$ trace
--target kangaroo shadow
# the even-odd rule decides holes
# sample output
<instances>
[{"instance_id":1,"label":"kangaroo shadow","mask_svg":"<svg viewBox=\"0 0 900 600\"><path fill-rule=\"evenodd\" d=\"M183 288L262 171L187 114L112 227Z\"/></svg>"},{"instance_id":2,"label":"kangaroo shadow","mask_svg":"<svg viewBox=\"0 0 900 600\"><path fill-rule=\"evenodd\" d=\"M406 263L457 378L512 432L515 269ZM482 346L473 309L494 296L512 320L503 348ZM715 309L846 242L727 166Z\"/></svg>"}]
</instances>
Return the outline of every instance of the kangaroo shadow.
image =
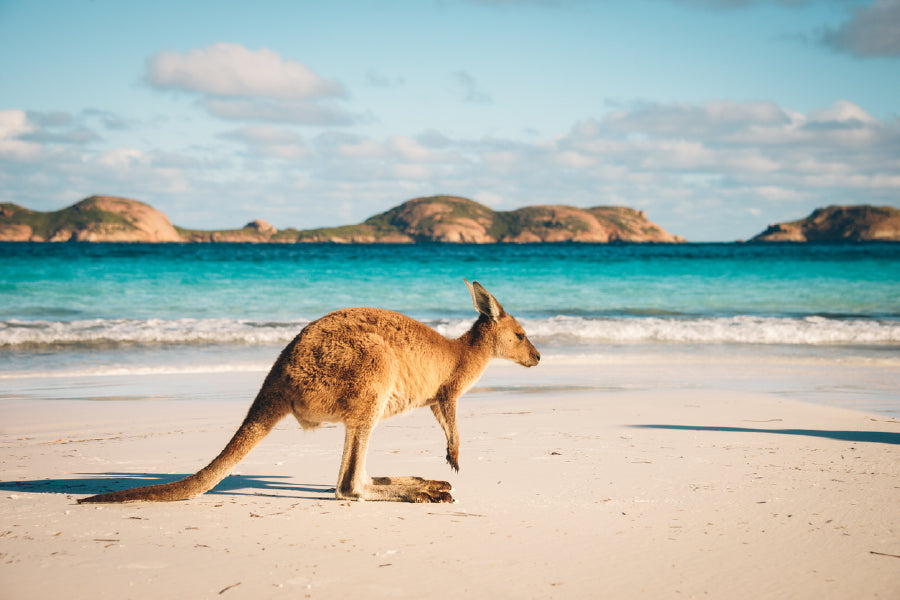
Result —
<instances>
[{"instance_id":1,"label":"kangaroo shadow","mask_svg":"<svg viewBox=\"0 0 900 600\"><path fill-rule=\"evenodd\" d=\"M135 487L173 482L185 478L187 474L108 473L84 474L92 477L0 482L0 490L15 492L77 494L92 495ZM335 489L326 485L304 484L292 484L286 481L290 476L266 476L230 475L205 494L222 495L265 496L321 500L333 496ZM307 494L318 494L313 497Z\"/></svg>"},{"instance_id":2,"label":"kangaroo shadow","mask_svg":"<svg viewBox=\"0 0 900 600\"><path fill-rule=\"evenodd\" d=\"M678 425L660 424L642 424L640 425L632 425L633 428L702 431L733 432L740 433L763 433L785 435L806 436L861 443L877 443L895 445L900 445L900 433L876 431L855 431L800 429L779 429L709 426Z\"/></svg>"}]
</instances>

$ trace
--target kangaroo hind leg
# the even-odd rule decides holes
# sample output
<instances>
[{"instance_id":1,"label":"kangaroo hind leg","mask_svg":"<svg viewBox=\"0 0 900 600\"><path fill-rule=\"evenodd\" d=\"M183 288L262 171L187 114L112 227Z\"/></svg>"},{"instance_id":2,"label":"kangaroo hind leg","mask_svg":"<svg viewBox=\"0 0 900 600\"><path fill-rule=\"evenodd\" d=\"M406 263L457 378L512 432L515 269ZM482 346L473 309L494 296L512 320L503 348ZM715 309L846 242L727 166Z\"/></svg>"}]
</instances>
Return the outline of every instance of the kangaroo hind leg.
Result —
<instances>
[{"instance_id":1,"label":"kangaroo hind leg","mask_svg":"<svg viewBox=\"0 0 900 600\"><path fill-rule=\"evenodd\" d=\"M344 447L336 491L337 498L344 499L374 501L390 501L427 503L434 502L453 502L450 492L451 486L448 482L428 480L418 477L384 477L370 478L366 475L365 464L365 457L372 428L368 426L354 426L347 424Z\"/></svg>"},{"instance_id":2,"label":"kangaroo hind leg","mask_svg":"<svg viewBox=\"0 0 900 600\"><path fill-rule=\"evenodd\" d=\"M365 461L368 444L371 433L371 427L346 424L345 439L342 457L336 490L337 499L367 500L365 487L368 483L365 471Z\"/></svg>"}]
</instances>

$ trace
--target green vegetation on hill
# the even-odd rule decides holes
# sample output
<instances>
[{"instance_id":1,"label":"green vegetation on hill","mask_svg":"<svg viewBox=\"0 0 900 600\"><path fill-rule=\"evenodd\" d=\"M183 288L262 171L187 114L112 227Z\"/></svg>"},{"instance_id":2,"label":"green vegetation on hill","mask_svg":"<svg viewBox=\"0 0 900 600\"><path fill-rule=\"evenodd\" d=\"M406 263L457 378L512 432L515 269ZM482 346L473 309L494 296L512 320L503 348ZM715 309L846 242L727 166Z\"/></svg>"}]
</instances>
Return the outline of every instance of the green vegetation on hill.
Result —
<instances>
[{"instance_id":1,"label":"green vegetation on hill","mask_svg":"<svg viewBox=\"0 0 900 600\"><path fill-rule=\"evenodd\" d=\"M130 222L120 215L98 208L89 198L60 211L48 212L33 211L14 204L0 204L0 225L14 224L25 225L31 228L34 236L49 240L57 232L62 230L73 231L85 230L100 225L116 226L126 228L131 226Z\"/></svg>"}]
</instances>

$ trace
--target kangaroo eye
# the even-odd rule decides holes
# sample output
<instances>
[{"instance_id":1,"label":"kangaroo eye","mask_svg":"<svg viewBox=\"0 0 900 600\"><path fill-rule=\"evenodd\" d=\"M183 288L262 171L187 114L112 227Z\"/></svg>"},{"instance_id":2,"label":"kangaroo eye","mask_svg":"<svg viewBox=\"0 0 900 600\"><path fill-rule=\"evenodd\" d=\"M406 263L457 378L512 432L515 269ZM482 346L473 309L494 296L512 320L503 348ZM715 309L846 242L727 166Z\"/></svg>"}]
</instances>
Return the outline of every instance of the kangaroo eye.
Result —
<instances>
[{"instance_id":1,"label":"kangaroo eye","mask_svg":"<svg viewBox=\"0 0 900 600\"><path fill-rule=\"evenodd\" d=\"M524 333L516 333L516 337L520 340L524 340L526 336Z\"/></svg>"}]
</instances>

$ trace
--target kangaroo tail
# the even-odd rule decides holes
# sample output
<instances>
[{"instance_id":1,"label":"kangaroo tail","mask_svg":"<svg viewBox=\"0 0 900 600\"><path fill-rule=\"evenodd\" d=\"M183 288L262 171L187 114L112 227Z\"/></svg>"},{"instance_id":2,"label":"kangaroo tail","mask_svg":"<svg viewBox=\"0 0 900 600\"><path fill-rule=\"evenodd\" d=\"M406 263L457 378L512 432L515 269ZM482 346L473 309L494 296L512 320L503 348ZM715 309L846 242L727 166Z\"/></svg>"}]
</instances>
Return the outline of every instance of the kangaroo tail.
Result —
<instances>
[{"instance_id":1,"label":"kangaroo tail","mask_svg":"<svg viewBox=\"0 0 900 600\"><path fill-rule=\"evenodd\" d=\"M118 503L140 501L171 501L187 499L201 494L211 489L229 474L232 470L274 427L287 414L287 410L282 410L272 407L274 403L262 401L261 394L251 407L242 424L229 442L217 457L208 465L196 473L178 481L110 492L79 499L77 503Z\"/></svg>"}]
</instances>

